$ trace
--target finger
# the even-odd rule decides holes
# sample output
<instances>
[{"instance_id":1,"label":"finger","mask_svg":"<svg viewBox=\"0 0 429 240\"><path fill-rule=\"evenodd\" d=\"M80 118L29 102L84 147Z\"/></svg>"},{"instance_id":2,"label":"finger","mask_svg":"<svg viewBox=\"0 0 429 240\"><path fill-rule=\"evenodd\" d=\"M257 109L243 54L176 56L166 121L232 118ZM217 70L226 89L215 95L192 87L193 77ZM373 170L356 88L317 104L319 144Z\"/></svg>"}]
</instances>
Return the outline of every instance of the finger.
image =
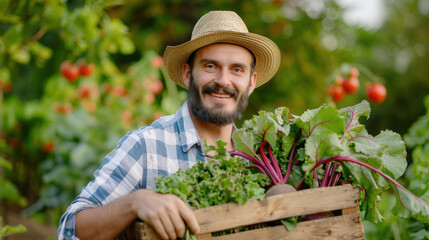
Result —
<instances>
[{"instance_id":1,"label":"finger","mask_svg":"<svg viewBox=\"0 0 429 240\"><path fill-rule=\"evenodd\" d=\"M177 237L175 229L171 220L169 214L165 213L166 214L162 214L161 219L161 221L165 230L169 237L169 239L177 239Z\"/></svg>"},{"instance_id":2,"label":"finger","mask_svg":"<svg viewBox=\"0 0 429 240\"><path fill-rule=\"evenodd\" d=\"M160 219L155 219L157 220L153 220L151 223L153 227L161 238L161 239L165 239L165 240L169 239L168 235L164 228L163 224L162 224Z\"/></svg>"},{"instance_id":3,"label":"finger","mask_svg":"<svg viewBox=\"0 0 429 240\"><path fill-rule=\"evenodd\" d=\"M194 213L193 212L183 201L180 201L180 206L178 206L180 216L181 216L188 226L193 233L198 234L200 230L200 227Z\"/></svg>"},{"instance_id":4,"label":"finger","mask_svg":"<svg viewBox=\"0 0 429 240\"><path fill-rule=\"evenodd\" d=\"M177 208L173 209L175 210L169 211L170 219L174 227L176 233L180 238L183 237L184 237L186 228L185 229L185 224L182 218L179 213L179 211Z\"/></svg>"}]
</instances>

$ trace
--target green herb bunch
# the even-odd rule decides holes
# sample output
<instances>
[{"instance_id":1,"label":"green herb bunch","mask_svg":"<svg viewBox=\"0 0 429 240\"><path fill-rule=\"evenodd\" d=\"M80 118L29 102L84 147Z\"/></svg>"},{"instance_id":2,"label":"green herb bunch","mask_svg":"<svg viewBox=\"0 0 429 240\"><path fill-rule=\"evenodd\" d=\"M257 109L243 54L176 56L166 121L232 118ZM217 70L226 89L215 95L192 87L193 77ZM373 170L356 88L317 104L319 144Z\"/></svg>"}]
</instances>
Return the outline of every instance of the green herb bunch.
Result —
<instances>
[{"instance_id":1,"label":"green herb bunch","mask_svg":"<svg viewBox=\"0 0 429 240\"><path fill-rule=\"evenodd\" d=\"M153 191L161 193L170 193L176 195L189 205L201 208L232 202L242 204L246 203L247 199L254 198L262 200L265 196L265 188L271 181L263 174L251 169L247 169L248 163L241 158L232 156L225 151L223 142L219 140L218 147L206 145L206 151L215 150L218 154L215 160L209 160L204 162L200 162L188 169L179 169L176 173L169 176L159 176L156 180L157 186Z\"/></svg>"}]
</instances>

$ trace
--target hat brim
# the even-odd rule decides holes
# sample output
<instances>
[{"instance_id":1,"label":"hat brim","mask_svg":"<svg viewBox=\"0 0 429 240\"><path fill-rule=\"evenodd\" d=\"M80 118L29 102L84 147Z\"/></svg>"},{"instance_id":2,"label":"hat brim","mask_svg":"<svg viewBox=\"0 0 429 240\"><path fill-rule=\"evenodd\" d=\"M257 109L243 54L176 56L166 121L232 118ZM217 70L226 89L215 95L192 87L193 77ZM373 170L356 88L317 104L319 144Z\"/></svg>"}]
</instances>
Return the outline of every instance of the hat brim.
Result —
<instances>
[{"instance_id":1,"label":"hat brim","mask_svg":"<svg viewBox=\"0 0 429 240\"><path fill-rule=\"evenodd\" d=\"M280 51L276 44L271 40L258 34L227 31L214 32L216 33L207 34L177 46L167 46L167 47L164 53L164 63L167 73L171 80L175 82L180 86L186 88L183 82L182 73L183 65L191 54L198 49L215 43L228 43L241 46L252 52L255 56L256 62L254 71L257 73L257 78L256 87L258 87L269 81L275 74L279 68L281 56Z\"/></svg>"}]
</instances>

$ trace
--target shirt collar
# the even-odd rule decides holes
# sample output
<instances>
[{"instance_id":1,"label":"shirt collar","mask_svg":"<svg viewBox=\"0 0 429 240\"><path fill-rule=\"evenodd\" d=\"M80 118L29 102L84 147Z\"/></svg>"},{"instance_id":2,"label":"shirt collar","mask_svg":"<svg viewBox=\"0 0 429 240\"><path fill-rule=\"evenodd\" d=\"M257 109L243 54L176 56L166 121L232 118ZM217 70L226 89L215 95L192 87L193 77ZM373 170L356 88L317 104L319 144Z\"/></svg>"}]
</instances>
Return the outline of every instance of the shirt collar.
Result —
<instances>
[{"instance_id":1,"label":"shirt collar","mask_svg":"<svg viewBox=\"0 0 429 240\"><path fill-rule=\"evenodd\" d=\"M176 113L176 119L178 123L178 124L180 143L182 147L185 152L189 150L190 148L196 144L200 145L201 143L199 136L192 120L189 112L188 101L185 101Z\"/></svg>"}]
</instances>

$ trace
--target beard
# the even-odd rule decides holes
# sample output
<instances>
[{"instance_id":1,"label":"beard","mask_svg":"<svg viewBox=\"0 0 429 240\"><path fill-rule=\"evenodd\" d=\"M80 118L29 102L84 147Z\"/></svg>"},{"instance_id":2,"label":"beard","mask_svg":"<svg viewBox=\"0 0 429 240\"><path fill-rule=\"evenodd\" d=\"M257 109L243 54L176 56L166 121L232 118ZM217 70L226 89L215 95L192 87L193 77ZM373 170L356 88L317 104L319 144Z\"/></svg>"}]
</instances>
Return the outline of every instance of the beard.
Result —
<instances>
[{"instance_id":1,"label":"beard","mask_svg":"<svg viewBox=\"0 0 429 240\"><path fill-rule=\"evenodd\" d=\"M203 87L202 90L202 94L209 94L215 92L220 92L221 89L225 93L230 95L237 103L235 111L231 112L227 112L223 109L224 104L220 103L215 104L215 106L211 108L204 107L202 102L202 98L195 83L193 75L191 73L190 80L190 84L189 88L188 101L192 114L199 120L203 122L212 123L216 125L222 126L230 124L242 118L242 113L247 106L248 102L250 87L250 82L245 92L240 96L238 95L238 91L234 88L229 87L223 88L216 83L212 83Z\"/></svg>"}]
</instances>

